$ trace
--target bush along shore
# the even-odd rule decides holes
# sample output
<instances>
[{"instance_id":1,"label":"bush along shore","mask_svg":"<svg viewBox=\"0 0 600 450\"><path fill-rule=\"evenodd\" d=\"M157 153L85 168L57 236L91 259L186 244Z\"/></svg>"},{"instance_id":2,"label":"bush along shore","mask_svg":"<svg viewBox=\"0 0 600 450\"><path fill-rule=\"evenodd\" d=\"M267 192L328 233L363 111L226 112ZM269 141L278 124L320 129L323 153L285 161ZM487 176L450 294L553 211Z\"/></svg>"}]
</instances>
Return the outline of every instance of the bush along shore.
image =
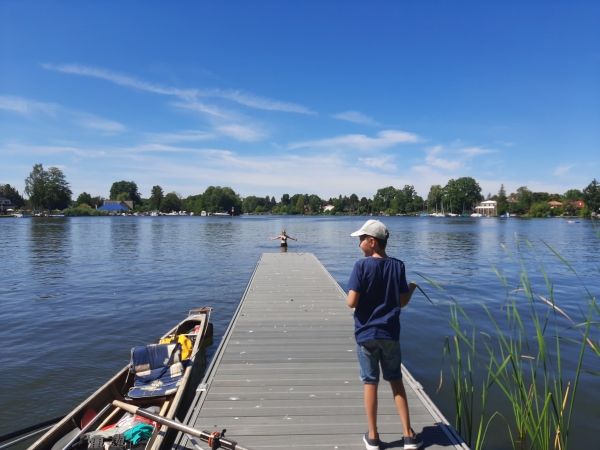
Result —
<instances>
[{"instance_id":1,"label":"bush along shore","mask_svg":"<svg viewBox=\"0 0 600 450\"><path fill-rule=\"evenodd\" d=\"M463 216L474 212L476 206L485 199L495 201L494 215L538 217L567 216L589 217L600 212L600 183L595 179L582 189L569 189L563 194L531 191L525 186L519 187L515 192L507 193L502 183L496 195L488 193L486 197L477 181L471 176L448 180L445 186L432 185L426 197L419 195L412 184L397 189L393 186L382 187L370 198L352 194L324 199L315 194L299 193L293 195L283 194L278 202L273 196L242 196L230 187L210 186L201 194L185 197L174 191L166 194L160 185L152 186L149 198L143 198L135 182L122 180L111 184L108 200L128 203L128 208L136 212L159 211L165 213L185 211L199 215L204 211L208 213L258 214L262 213L300 215L306 214L351 215L424 215L433 213ZM63 171L53 166L47 170L40 164L36 164L25 181L24 193L29 196L26 201L12 185L0 183L0 195L11 201L11 208L26 211L55 210L85 208L94 209L103 206L106 198L83 192L73 202L73 193ZM92 215L79 210L77 215Z\"/></svg>"}]
</instances>

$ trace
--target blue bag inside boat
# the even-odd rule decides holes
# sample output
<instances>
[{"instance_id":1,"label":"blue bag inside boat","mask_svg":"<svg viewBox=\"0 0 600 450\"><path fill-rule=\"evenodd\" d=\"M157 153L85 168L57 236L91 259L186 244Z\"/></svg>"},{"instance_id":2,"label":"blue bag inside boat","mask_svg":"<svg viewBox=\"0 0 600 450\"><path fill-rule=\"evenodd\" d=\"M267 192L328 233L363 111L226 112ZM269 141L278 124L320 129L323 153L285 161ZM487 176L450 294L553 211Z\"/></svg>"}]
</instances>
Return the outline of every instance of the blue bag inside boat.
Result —
<instances>
[{"instance_id":1,"label":"blue bag inside boat","mask_svg":"<svg viewBox=\"0 0 600 450\"><path fill-rule=\"evenodd\" d=\"M134 381L134 385L127 394L131 398L153 397L169 395L175 393L178 389L186 367L192 363L189 360L181 361L181 344L177 343L171 343L169 344L156 344L136 347L132 349L131 357L132 369L135 376Z\"/></svg>"}]
</instances>

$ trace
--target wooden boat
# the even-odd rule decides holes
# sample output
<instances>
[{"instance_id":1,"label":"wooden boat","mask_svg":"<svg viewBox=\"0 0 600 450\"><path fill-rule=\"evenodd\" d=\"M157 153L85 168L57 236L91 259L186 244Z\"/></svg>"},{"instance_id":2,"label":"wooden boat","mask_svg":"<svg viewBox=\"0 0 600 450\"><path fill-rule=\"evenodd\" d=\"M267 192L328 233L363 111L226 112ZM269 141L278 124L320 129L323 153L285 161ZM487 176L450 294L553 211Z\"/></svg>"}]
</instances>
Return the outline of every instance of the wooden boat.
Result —
<instances>
[{"instance_id":1,"label":"wooden boat","mask_svg":"<svg viewBox=\"0 0 600 450\"><path fill-rule=\"evenodd\" d=\"M129 394L134 386L134 377L132 364L128 364L111 379L71 412L33 444L28 450L62 450L80 431L80 427L84 427L86 422L93 418L93 423L86 432L91 434L108 425L116 423L126 413L122 410L112 406L112 400L119 400L132 405L144 407L156 406L160 407L160 414L172 420L176 416L189 380L191 376L196 357L205 339L212 336L212 326L209 322L211 307L192 309L187 318L174 327L153 344L158 344L160 340L172 336L185 335L192 343L191 355L181 377L177 379L176 387L168 395L158 396L147 396L139 398L130 398ZM147 450L158 450L164 441L168 427L159 425L154 431L145 448Z\"/></svg>"}]
</instances>

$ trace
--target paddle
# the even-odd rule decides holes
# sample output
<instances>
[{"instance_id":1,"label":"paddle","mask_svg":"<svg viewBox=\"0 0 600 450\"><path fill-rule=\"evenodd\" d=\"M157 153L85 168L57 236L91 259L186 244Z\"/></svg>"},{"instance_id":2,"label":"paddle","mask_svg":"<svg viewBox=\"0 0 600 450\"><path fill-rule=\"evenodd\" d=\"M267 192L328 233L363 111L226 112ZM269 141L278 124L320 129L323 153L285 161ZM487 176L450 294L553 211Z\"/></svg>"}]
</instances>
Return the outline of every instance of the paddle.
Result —
<instances>
[{"instance_id":1,"label":"paddle","mask_svg":"<svg viewBox=\"0 0 600 450\"><path fill-rule=\"evenodd\" d=\"M112 402L113 405L126 411L152 420L156 422L182 432L191 436L196 437L209 444L212 450L215 450L221 447L227 450L251 450L246 447L241 446L235 442L224 437L225 431L219 432L213 432L201 431L164 417L150 412L144 409L116 400Z\"/></svg>"}]
</instances>

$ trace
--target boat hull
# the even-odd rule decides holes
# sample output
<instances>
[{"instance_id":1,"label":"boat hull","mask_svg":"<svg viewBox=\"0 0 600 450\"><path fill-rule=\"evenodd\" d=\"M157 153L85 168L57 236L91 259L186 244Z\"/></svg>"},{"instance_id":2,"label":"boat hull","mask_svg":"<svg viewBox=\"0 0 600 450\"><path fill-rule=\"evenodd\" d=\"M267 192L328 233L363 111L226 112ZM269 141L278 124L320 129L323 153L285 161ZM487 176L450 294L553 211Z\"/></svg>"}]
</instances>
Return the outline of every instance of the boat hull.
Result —
<instances>
[{"instance_id":1,"label":"boat hull","mask_svg":"<svg viewBox=\"0 0 600 450\"><path fill-rule=\"evenodd\" d=\"M131 399L127 398L127 393L133 385L133 375L128 364L112 378L66 416L32 445L27 450L51 450L63 438L77 429L75 424L80 425L85 414L90 410L98 412L115 400L123 401L140 407L155 406L160 406L160 414L171 419L176 416L193 369L201 346L207 337L212 336L212 328L209 322L209 316L211 308L201 308L191 311L189 316L166 333L158 340L174 334L184 334L193 340L193 347L191 357L192 363L186 368L178 390L173 394L163 397L150 397ZM107 425L117 422L123 414L122 410L111 406L94 424L87 433L96 431ZM146 447L146 450L158 450L162 445L168 429L164 426L159 426L154 432ZM198 327L196 332L189 334L188 330Z\"/></svg>"}]
</instances>

